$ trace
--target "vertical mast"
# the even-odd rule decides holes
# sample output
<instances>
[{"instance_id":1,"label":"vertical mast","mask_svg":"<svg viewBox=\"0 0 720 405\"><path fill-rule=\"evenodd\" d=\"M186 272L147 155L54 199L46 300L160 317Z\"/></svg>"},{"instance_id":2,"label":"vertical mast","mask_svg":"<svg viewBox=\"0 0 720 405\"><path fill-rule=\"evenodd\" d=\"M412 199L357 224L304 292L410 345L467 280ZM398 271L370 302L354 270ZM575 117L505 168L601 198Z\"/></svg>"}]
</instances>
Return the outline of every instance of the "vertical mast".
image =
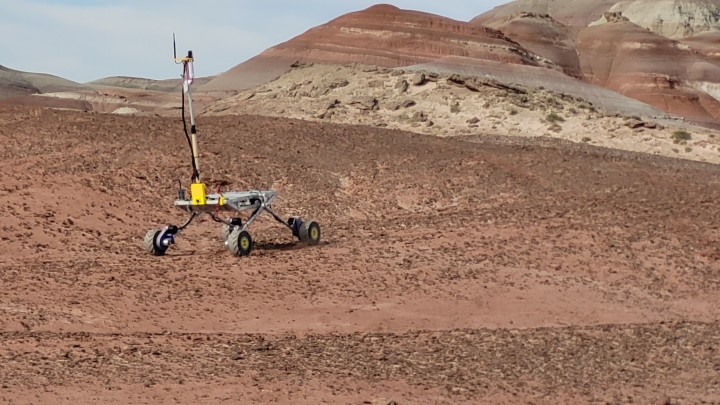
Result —
<instances>
[{"instance_id":1,"label":"vertical mast","mask_svg":"<svg viewBox=\"0 0 720 405\"><path fill-rule=\"evenodd\" d=\"M193 103L191 85L194 78L193 57L192 51L188 51L188 55L184 60L183 89L187 96L190 117L191 129L191 144L193 164L194 171L193 176L193 182L200 182L200 177L199 154L197 140L197 133L193 107Z\"/></svg>"}]
</instances>

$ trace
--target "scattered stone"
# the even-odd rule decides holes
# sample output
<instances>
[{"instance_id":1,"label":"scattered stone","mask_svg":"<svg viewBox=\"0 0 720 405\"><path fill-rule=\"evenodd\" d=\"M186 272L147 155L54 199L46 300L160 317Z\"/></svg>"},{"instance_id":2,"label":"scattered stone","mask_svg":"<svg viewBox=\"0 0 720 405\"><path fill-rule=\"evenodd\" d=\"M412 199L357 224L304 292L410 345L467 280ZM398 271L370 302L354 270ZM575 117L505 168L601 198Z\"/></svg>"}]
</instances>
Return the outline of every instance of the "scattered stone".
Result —
<instances>
[{"instance_id":1,"label":"scattered stone","mask_svg":"<svg viewBox=\"0 0 720 405\"><path fill-rule=\"evenodd\" d=\"M471 124L471 125L476 124L480 122L480 119L478 117L474 117L467 120L466 123Z\"/></svg>"},{"instance_id":2,"label":"scattered stone","mask_svg":"<svg viewBox=\"0 0 720 405\"><path fill-rule=\"evenodd\" d=\"M417 111L410 117L410 121L413 122L425 122L429 119L428 118L427 114L423 111Z\"/></svg>"},{"instance_id":3,"label":"scattered stone","mask_svg":"<svg viewBox=\"0 0 720 405\"><path fill-rule=\"evenodd\" d=\"M416 86L420 86L425 84L427 82L427 78L425 74L423 73L417 73L412 79L412 84Z\"/></svg>"},{"instance_id":4,"label":"scattered stone","mask_svg":"<svg viewBox=\"0 0 720 405\"><path fill-rule=\"evenodd\" d=\"M330 102L326 105L325 110L332 109L336 107L337 105L341 104L340 100L334 99L336 100L334 100Z\"/></svg>"},{"instance_id":5,"label":"scattered stone","mask_svg":"<svg viewBox=\"0 0 720 405\"><path fill-rule=\"evenodd\" d=\"M349 104L361 110L378 110L378 100L371 96L358 96L353 99Z\"/></svg>"},{"instance_id":6,"label":"scattered stone","mask_svg":"<svg viewBox=\"0 0 720 405\"><path fill-rule=\"evenodd\" d=\"M349 81L345 79L341 78L339 79L335 79L329 86L330 89L333 89L345 87L349 85Z\"/></svg>"},{"instance_id":7,"label":"scattered stone","mask_svg":"<svg viewBox=\"0 0 720 405\"><path fill-rule=\"evenodd\" d=\"M624 125L632 129L642 128L645 124L643 121L635 118L630 118L632 119L627 120Z\"/></svg>"},{"instance_id":8,"label":"scattered stone","mask_svg":"<svg viewBox=\"0 0 720 405\"><path fill-rule=\"evenodd\" d=\"M452 74L447 80L447 83L453 85L460 86L464 86L465 84L466 78L456 74Z\"/></svg>"},{"instance_id":9,"label":"scattered stone","mask_svg":"<svg viewBox=\"0 0 720 405\"><path fill-rule=\"evenodd\" d=\"M622 15L622 12L605 12L603 16L606 22L609 23L616 23L629 22L630 20L626 17Z\"/></svg>"},{"instance_id":10,"label":"scattered stone","mask_svg":"<svg viewBox=\"0 0 720 405\"><path fill-rule=\"evenodd\" d=\"M398 81L394 88L396 89L401 93L403 93L407 91L409 87L409 84L407 80L403 79L399 81Z\"/></svg>"},{"instance_id":11,"label":"scattered stone","mask_svg":"<svg viewBox=\"0 0 720 405\"><path fill-rule=\"evenodd\" d=\"M395 111L400 109L401 108L408 108L416 105L416 102L408 99L400 102L396 102L387 107L390 110Z\"/></svg>"},{"instance_id":12,"label":"scattered stone","mask_svg":"<svg viewBox=\"0 0 720 405\"><path fill-rule=\"evenodd\" d=\"M403 75L405 73L404 70L400 69L393 69L390 74L391 76L395 77Z\"/></svg>"},{"instance_id":13,"label":"scattered stone","mask_svg":"<svg viewBox=\"0 0 720 405\"><path fill-rule=\"evenodd\" d=\"M290 66L290 67L295 68L304 68L313 66L313 63L308 63L300 61L294 61Z\"/></svg>"}]
</instances>

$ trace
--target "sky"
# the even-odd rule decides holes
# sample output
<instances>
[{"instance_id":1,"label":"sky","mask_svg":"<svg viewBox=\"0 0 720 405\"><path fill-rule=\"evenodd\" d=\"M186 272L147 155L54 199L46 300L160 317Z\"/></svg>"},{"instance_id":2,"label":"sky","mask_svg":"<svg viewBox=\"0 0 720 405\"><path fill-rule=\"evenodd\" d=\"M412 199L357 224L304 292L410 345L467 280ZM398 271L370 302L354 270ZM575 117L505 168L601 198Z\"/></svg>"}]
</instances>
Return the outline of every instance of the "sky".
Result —
<instances>
[{"instance_id":1,"label":"sky","mask_svg":"<svg viewBox=\"0 0 720 405\"><path fill-rule=\"evenodd\" d=\"M272 0L121 0L110 1L89 0L0 0L0 65L17 70L52 74L83 83L109 76L129 76L160 79L176 78L180 73L172 61L172 33L176 35L179 55L193 49L196 76L207 76L219 74L273 46L346 13L361 10L383 1L345 0L310 0L306 1ZM404 9L418 10L466 21L509 0L396 0L387 2Z\"/></svg>"}]
</instances>

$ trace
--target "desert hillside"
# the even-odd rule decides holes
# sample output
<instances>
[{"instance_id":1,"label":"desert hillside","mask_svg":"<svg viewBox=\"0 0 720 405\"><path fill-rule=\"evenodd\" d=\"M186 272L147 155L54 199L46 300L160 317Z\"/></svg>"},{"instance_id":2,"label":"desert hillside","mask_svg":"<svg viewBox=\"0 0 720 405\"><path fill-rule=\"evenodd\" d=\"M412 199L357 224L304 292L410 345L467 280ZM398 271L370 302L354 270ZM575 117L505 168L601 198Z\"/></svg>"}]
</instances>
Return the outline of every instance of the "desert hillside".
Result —
<instances>
[{"instance_id":1,"label":"desert hillside","mask_svg":"<svg viewBox=\"0 0 720 405\"><path fill-rule=\"evenodd\" d=\"M311 63L341 65L358 63L390 68L417 66L436 73L445 72L489 78L502 82L504 72L514 72L517 76L541 78L533 87L577 86L577 79L643 102L672 115L680 116L710 126L720 123L720 67L717 63L712 40L714 34L712 16L716 15L716 5L698 0L683 8L683 21L706 24L691 27L685 42L679 42L671 35L649 31L638 18L640 8L646 10L648 15L665 10L670 2L661 2L659 9L641 6L639 2L614 2L602 1L580 2L512 2L465 23L434 15L383 4L345 15L310 30L286 42L275 46L219 75L200 89L206 91L241 91L260 86L286 72L294 65ZM492 66L502 64L499 75ZM676 18L673 27L681 23Z\"/></svg>"},{"instance_id":2,"label":"desert hillside","mask_svg":"<svg viewBox=\"0 0 720 405\"><path fill-rule=\"evenodd\" d=\"M690 125L664 116L661 112L631 99L612 101L623 109L607 110L601 105L608 100L602 91L580 83L576 86L577 93L535 89L529 86L510 85L492 80L454 74L435 74L421 71L381 68L362 65L333 66L327 65L306 65L294 69L269 83L211 103L202 111L203 115L251 114L397 129L445 137L452 137L497 135L519 137L549 137L613 148L716 163L720 163L720 133L714 130ZM688 139L679 139L677 134L687 134Z\"/></svg>"}]
</instances>

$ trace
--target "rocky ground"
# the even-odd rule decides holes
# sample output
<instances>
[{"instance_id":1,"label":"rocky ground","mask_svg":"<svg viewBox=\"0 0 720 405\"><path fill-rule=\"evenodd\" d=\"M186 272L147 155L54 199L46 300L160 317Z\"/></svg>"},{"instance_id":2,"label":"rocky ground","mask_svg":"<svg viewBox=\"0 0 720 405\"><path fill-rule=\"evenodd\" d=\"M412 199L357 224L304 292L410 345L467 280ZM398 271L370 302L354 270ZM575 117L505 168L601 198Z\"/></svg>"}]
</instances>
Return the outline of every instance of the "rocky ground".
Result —
<instances>
[{"instance_id":1,"label":"rocky ground","mask_svg":"<svg viewBox=\"0 0 720 405\"><path fill-rule=\"evenodd\" d=\"M296 244L289 232L267 217L250 228L257 244L251 256L240 260L224 249L217 225L206 218L188 230L164 257L147 256L141 246L146 229L185 218L172 208L178 177L187 185L189 156L178 118L115 115L4 106L0 107L0 193L0 276L4 292L0 297L0 401L7 403L475 403L713 403L720 401L720 258L719 169L714 165L544 138L483 136L480 128L464 137L436 137L375 127L242 115L198 118L203 176L211 189L275 189L281 194L274 208L282 214L316 218L323 227L323 243L312 248Z\"/></svg>"},{"instance_id":2,"label":"rocky ground","mask_svg":"<svg viewBox=\"0 0 720 405\"><path fill-rule=\"evenodd\" d=\"M611 102L599 94L601 89L577 82L573 92L552 91L544 87L514 84L505 77L500 81L491 78L448 73L440 74L403 69L392 69L361 65L319 65L308 64L299 66L269 83L209 103L202 113L208 115L247 114L297 118L309 120L397 129L446 137L484 134L525 137L551 137L574 142L686 159L720 163L720 132L710 129L691 125L657 111L653 115L649 106L618 99ZM688 134L690 139L678 139L678 130ZM614 105L613 111L600 107L602 103ZM552 84L552 78L546 75L543 80ZM493 76L502 76L502 72L495 72Z\"/></svg>"}]
</instances>

